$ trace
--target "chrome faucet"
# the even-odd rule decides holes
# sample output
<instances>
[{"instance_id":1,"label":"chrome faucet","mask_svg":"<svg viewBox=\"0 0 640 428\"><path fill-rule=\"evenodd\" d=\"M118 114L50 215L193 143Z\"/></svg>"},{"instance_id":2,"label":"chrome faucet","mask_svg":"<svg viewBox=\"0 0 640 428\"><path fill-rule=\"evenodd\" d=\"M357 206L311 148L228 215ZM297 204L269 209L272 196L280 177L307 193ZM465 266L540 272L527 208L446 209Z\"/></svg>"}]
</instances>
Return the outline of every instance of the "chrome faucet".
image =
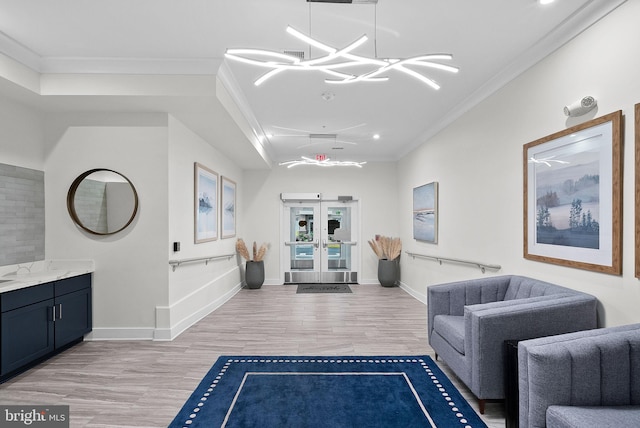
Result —
<instances>
[{"instance_id":1,"label":"chrome faucet","mask_svg":"<svg viewBox=\"0 0 640 428\"><path fill-rule=\"evenodd\" d=\"M18 268L15 273L18 274L19 274L21 269L24 269L28 272L26 273L31 273L31 272L30 268L34 265L32 263L30 266L18 265Z\"/></svg>"}]
</instances>

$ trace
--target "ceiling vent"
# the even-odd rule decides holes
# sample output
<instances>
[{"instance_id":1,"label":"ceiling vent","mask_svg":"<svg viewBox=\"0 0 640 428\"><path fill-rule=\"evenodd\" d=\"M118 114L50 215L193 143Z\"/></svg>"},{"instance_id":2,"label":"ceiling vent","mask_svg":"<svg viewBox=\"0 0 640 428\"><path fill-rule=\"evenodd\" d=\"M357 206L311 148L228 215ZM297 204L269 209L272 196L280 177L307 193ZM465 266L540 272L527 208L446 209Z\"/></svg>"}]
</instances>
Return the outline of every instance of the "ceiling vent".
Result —
<instances>
[{"instance_id":1,"label":"ceiling vent","mask_svg":"<svg viewBox=\"0 0 640 428\"><path fill-rule=\"evenodd\" d=\"M303 51L291 50L284 50L283 53L300 59L300 60L304 60L305 54L305 52Z\"/></svg>"},{"instance_id":2,"label":"ceiling vent","mask_svg":"<svg viewBox=\"0 0 640 428\"><path fill-rule=\"evenodd\" d=\"M309 138L312 139L329 139L334 140L337 138L337 134L333 133L334 134L322 133L311 133L313 134L309 134Z\"/></svg>"},{"instance_id":3,"label":"ceiling vent","mask_svg":"<svg viewBox=\"0 0 640 428\"><path fill-rule=\"evenodd\" d=\"M307 0L307 2L311 2L330 3L334 3L341 4L345 3L350 4L377 4L378 0Z\"/></svg>"}]
</instances>

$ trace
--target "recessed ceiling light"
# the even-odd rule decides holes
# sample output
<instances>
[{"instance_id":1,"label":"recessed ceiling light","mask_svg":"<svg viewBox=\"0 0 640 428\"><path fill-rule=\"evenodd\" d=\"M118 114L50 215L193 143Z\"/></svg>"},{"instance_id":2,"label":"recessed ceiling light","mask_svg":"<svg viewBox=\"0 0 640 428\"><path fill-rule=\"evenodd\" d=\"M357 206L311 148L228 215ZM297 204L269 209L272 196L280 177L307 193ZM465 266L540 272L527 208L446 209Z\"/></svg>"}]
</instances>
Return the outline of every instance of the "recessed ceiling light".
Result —
<instances>
[{"instance_id":1,"label":"recessed ceiling light","mask_svg":"<svg viewBox=\"0 0 640 428\"><path fill-rule=\"evenodd\" d=\"M556 0L538 0L538 3L542 5L545 5L553 3Z\"/></svg>"},{"instance_id":2,"label":"recessed ceiling light","mask_svg":"<svg viewBox=\"0 0 640 428\"><path fill-rule=\"evenodd\" d=\"M374 134L373 137L373 139L378 140L376 139L380 139L380 135L378 134Z\"/></svg>"}]
</instances>

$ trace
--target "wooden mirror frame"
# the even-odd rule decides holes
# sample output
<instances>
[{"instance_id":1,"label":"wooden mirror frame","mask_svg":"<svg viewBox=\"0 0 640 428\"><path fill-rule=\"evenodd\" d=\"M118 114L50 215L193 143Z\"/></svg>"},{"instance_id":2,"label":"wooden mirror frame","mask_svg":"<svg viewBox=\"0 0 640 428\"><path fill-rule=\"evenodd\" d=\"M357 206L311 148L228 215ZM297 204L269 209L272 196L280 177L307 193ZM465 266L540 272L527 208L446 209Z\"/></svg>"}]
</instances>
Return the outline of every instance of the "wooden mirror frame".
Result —
<instances>
[{"instance_id":1,"label":"wooden mirror frame","mask_svg":"<svg viewBox=\"0 0 640 428\"><path fill-rule=\"evenodd\" d=\"M85 172L76 178L70 186L67 196L67 209L74 223L79 227L90 234L106 236L107 235L112 235L121 231L128 227L133 222L138 210L139 201L136 189L132 182L124 175L114 170L102 168L96 168ZM129 185L133 193L134 203L133 211L126 224L114 231L102 232L93 230L83 224L78 215L75 208L75 198L77 190L82 181L92 174L98 172L110 172L116 174L124 179Z\"/></svg>"}]
</instances>

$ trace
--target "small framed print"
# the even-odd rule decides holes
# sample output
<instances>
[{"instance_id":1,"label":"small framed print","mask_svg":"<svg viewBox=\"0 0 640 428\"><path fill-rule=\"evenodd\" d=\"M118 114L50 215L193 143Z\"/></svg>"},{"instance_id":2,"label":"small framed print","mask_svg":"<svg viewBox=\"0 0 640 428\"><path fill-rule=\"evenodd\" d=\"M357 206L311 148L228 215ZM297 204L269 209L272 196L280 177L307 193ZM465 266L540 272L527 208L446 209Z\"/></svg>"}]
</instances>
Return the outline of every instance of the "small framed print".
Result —
<instances>
[{"instance_id":1,"label":"small framed print","mask_svg":"<svg viewBox=\"0 0 640 428\"><path fill-rule=\"evenodd\" d=\"M437 235L438 223L438 182L432 182L413 189L413 237L417 240L432 243L437 243L438 233Z\"/></svg>"},{"instance_id":2,"label":"small framed print","mask_svg":"<svg viewBox=\"0 0 640 428\"><path fill-rule=\"evenodd\" d=\"M217 203L218 181L218 174L205 166L196 162L194 165L194 216L195 244L216 240L218 237L217 222Z\"/></svg>"},{"instance_id":3,"label":"small framed print","mask_svg":"<svg viewBox=\"0 0 640 428\"><path fill-rule=\"evenodd\" d=\"M221 238L228 238L235 237L236 233L236 183L232 180L222 175L221 180L221 234Z\"/></svg>"}]
</instances>

